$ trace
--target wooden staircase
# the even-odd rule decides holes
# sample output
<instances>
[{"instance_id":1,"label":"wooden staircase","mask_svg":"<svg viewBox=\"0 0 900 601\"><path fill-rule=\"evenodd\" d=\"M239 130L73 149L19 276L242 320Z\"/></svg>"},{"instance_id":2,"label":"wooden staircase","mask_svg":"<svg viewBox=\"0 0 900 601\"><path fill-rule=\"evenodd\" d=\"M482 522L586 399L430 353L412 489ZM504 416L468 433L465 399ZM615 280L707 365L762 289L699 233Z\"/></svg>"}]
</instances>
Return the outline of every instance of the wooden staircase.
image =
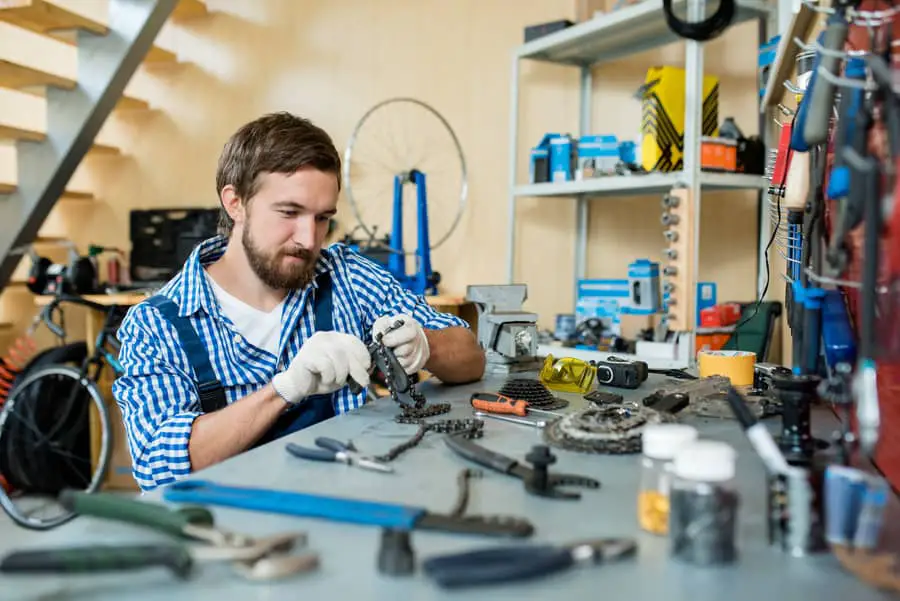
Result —
<instances>
[{"instance_id":1,"label":"wooden staircase","mask_svg":"<svg viewBox=\"0 0 900 601\"><path fill-rule=\"evenodd\" d=\"M122 152L101 126L113 111L153 111L150 101L123 92L135 70L178 63L177 53L158 45L156 35L165 22L201 18L208 14L203 0L0 0L0 220L4 225L0 232L0 335L8 329L8 312L3 310L4 299L21 290L31 261L20 252L23 245L38 242L51 260L63 260L66 247L55 243L64 235L55 224L61 211L95 200L92 189L71 176L86 156L105 155L114 157ZM46 165L57 169L51 174L39 171Z\"/></svg>"}]
</instances>

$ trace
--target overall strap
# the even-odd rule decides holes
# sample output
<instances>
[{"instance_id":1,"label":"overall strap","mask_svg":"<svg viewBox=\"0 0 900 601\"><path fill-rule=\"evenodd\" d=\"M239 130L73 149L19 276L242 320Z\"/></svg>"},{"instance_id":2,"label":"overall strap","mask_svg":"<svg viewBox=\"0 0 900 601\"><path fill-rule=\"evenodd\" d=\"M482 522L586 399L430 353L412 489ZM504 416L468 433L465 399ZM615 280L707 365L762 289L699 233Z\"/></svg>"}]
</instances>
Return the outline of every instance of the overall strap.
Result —
<instances>
[{"instance_id":1,"label":"overall strap","mask_svg":"<svg viewBox=\"0 0 900 601\"><path fill-rule=\"evenodd\" d=\"M190 323L189 319L178 314L178 306L168 298L162 295L155 295L145 301L158 309L161 315L171 323L177 332L182 348L185 352L192 367L196 379L195 384L200 400L200 404L204 413L209 413L225 407L227 403L224 387L216 377L209 359L206 348Z\"/></svg>"},{"instance_id":2,"label":"overall strap","mask_svg":"<svg viewBox=\"0 0 900 601\"><path fill-rule=\"evenodd\" d=\"M333 283L330 272L325 271L317 277L318 285L316 292L314 304L315 320L315 331L329 331L333 330Z\"/></svg>"}]
</instances>

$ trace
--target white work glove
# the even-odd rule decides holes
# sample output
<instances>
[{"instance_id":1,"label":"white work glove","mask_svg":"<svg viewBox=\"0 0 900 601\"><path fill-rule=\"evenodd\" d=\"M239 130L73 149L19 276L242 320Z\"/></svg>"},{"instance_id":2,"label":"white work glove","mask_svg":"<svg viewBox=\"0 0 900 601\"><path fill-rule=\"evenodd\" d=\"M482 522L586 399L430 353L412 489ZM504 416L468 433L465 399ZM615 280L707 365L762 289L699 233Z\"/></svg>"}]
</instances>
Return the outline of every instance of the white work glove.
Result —
<instances>
[{"instance_id":1,"label":"white work glove","mask_svg":"<svg viewBox=\"0 0 900 601\"><path fill-rule=\"evenodd\" d=\"M406 314L399 314L391 316L383 316L377 319L373 325L372 331L373 339L379 334L383 333L398 320L404 320L403 326L384 335L382 341L386 347L391 348L406 373L412 375L424 367L430 356L430 348L423 328L414 318Z\"/></svg>"},{"instance_id":2,"label":"white work glove","mask_svg":"<svg viewBox=\"0 0 900 601\"><path fill-rule=\"evenodd\" d=\"M368 386L371 358L365 345L360 339L348 334L332 331L317 332L304 343L287 368L273 377L272 382L274 388L285 401L292 404L300 402L308 396L333 392L346 385L350 377L363 387Z\"/></svg>"}]
</instances>

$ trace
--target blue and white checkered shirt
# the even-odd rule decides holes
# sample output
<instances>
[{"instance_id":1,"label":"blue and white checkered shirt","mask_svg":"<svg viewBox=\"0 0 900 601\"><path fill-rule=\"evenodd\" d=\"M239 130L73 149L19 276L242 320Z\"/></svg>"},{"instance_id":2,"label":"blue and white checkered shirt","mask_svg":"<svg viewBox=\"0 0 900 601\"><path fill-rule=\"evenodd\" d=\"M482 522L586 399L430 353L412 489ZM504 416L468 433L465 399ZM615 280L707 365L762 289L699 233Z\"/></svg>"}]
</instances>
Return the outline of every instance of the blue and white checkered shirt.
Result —
<instances>
[{"instance_id":1,"label":"blue and white checkered shirt","mask_svg":"<svg viewBox=\"0 0 900 601\"><path fill-rule=\"evenodd\" d=\"M113 383L113 394L123 415L135 480L146 491L186 476L192 471L187 448L193 420L202 413L194 384L193 371L173 326L148 302L131 307L117 333L122 345L119 358L125 373ZM228 239L217 237L205 241L196 247L179 273L159 291L179 306L179 315L188 317L206 347L212 365L230 403L249 395L270 382L274 374L289 364L304 342L315 332L314 307L310 297L315 281L302 290L292 290L284 302L279 358L250 344L234 328L229 319L222 314L203 266L217 260L225 251ZM385 269L341 243L323 249L316 267L317 274L330 269L333 285L333 329L357 336L365 342L371 341L371 328L377 317L398 313L411 314L424 328L435 329L469 324L455 316L437 312L424 299L403 288ZM346 386L334 394L335 413L342 414L364 405L367 391L354 396Z\"/></svg>"}]
</instances>

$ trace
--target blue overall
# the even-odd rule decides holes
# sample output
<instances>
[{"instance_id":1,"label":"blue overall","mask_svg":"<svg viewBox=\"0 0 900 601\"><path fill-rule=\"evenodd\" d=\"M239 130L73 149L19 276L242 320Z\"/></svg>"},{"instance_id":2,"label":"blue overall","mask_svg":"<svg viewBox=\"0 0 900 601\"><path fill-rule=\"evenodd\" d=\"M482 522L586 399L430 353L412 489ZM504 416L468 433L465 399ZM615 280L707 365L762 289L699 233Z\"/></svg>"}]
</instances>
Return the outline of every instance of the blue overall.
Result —
<instances>
[{"instance_id":1,"label":"blue overall","mask_svg":"<svg viewBox=\"0 0 900 601\"><path fill-rule=\"evenodd\" d=\"M228 405L224 388L216 377L209 359L207 351L187 317L178 316L178 307L174 302L162 295L155 295L146 301L158 309L162 315L175 327L182 347L188 358L195 376L195 386L199 396L202 412L209 413L223 408ZM310 396L303 402L288 409L256 444L258 446L325 420L335 416L332 394ZM331 275L327 272L318 276L318 285L315 296L314 307L316 331L333 331L333 314L332 284Z\"/></svg>"}]
</instances>

